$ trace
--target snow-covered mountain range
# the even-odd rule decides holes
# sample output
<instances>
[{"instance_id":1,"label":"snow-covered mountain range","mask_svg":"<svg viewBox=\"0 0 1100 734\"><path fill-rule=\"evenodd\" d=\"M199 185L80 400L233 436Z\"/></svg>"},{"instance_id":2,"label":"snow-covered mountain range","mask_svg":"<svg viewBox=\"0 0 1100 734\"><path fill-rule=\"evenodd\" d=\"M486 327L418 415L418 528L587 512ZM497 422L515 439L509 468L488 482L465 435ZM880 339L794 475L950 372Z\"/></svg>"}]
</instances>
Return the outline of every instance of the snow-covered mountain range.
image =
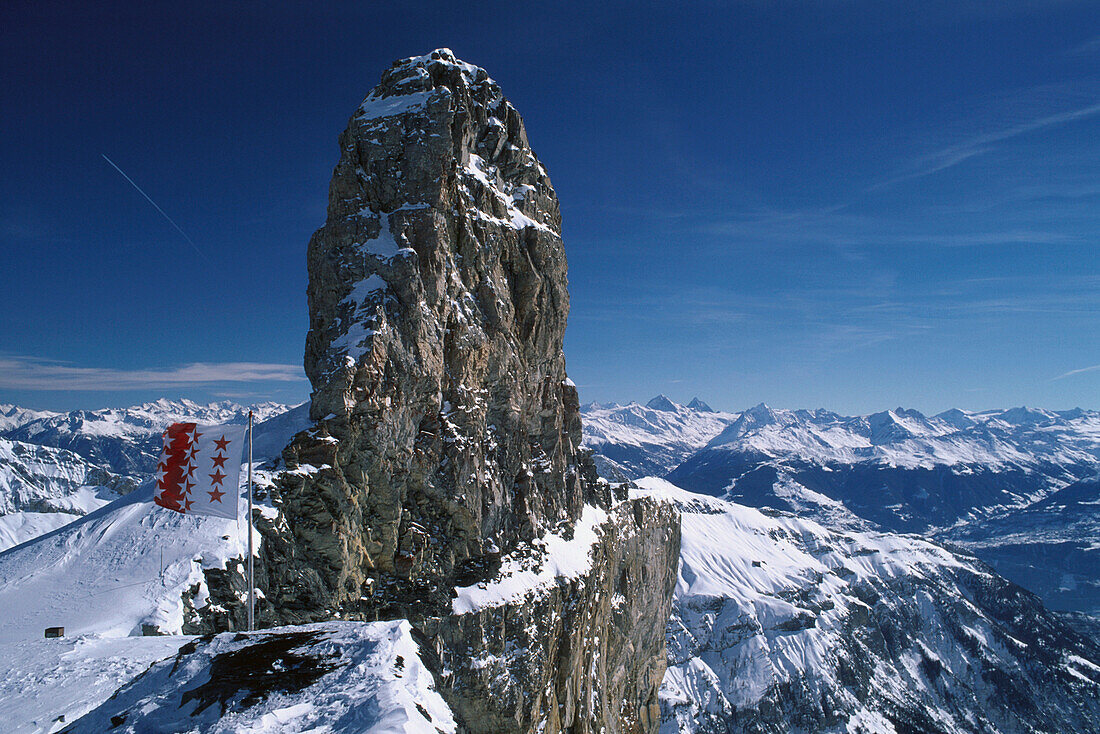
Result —
<instances>
[{"instance_id":1,"label":"snow-covered mountain range","mask_svg":"<svg viewBox=\"0 0 1100 734\"><path fill-rule=\"evenodd\" d=\"M661 692L662 733L708 734L736 732L1100 732L1100 647L1043 607L1035 596L1002 579L973 557L915 538L886 533L837 531L787 513L749 508L651 479L642 479L634 493L674 504L682 516L681 561L668 632L668 666ZM450 732L458 730L454 715L437 692L437 679L451 674L406 622L332 622L204 638L183 634L196 606L217 604L205 580L239 562L247 539L233 520L182 516L154 507L149 483L96 512L0 556L0 717L12 733L71 731L221 731ZM568 541L550 533L522 552L522 567L502 582L508 593L538 593L539 585L569 584L575 566L592 562L600 546L596 535L579 531ZM495 604L500 583L457 589L456 606ZM43 626L64 625L64 639L41 640ZM500 665L497 659L467 661L472 668ZM279 510L262 503L261 512L275 516ZM261 470L261 485L273 478Z\"/></svg>"},{"instance_id":2,"label":"snow-covered mountain range","mask_svg":"<svg viewBox=\"0 0 1100 734\"><path fill-rule=\"evenodd\" d=\"M1100 646L1043 608L1037 597L999 577L977 559L916 538L877 532L838 532L786 513L766 512L685 491L657 478L641 479L639 494L674 502L682 517L681 563L669 633L669 665L662 690L663 732L923 732L1096 731L1100 714Z\"/></svg>"},{"instance_id":3,"label":"snow-covered mountain range","mask_svg":"<svg viewBox=\"0 0 1100 734\"><path fill-rule=\"evenodd\" d=\"M663 476L680 464L687 457L702 448L725 428L736 420L740 414L717 412L696 398L686 406L678 405L662 394L645 404L609 405L589 404L582 407L584 444L593 450L602 475L613 480L634 479L646 476Z\"/></svg>"},{"instance_id":4,"label":"snow-covered mountain range","mask_svg":"<svg viewBox=\"0 0 1100 734\"><path fill-rule=\"evenodd\" d=\"M585 406L586 444L604 455L603 471L638 478L638 492L676 505L682 517L681 564L668 636L669 664L661 694L662 732L901 731L1100 731L1100 662L1094 617L1059 615L960 548L882 531L903 517L929 535L958 543L1062 608L1093 610L1100 483L1088 476L1097 462L1097 414L1015 410L925 417L907 410L849 419L822 411L775 411L762 406L740 413L718 413L699 401L684 407L660 396L645 405ZM273 631L245 639L227 633L208 642L181 633L194 627L195 608L219 604L206 580L240 563L246 539L233 521L178 516L153 507L141 473L119 474L114 467L143 467L164 425L177 420L240 422L248 408L159 401L130 409L49 415L7 407L4 433L82 448L88 457L65 448L0 437L0 540L23 545L0 555L1 658L0 713L16 732L54 732L77 719L71 731L96 731L114 721L122 732L188 724L225 732L241 726L279 730L334 721L325 712L343 696L365 696L369 707L349 706L337 722L398 722L407 731L455 731L454 716L435 691L436 661L401 623L331 623ZM256 429L257 459L272 458L308 421L307 408L268 407ZM220 679L230 663L266 659L304 673L289 682L279 673L249 677L249 696L232 703L201 681ZM874 491L903 506L873 513L865 476L875 477ZM699 484L702 495L638 474L649 470ZM930 502L929 477L935 477L944 498L956 492L954 510ZM51 624L66 626L66 640L32 640ZM256 473L261 499L277 465ZM261 500L260 511L275 517L278 511Z\"/></svg>"},{"instance_id":5,"label":"snow-covered mountain range","mask_svg":"<svg viewBox=\"0 0 1100 734\"><path fill-rule=\"evenodd\" d=\"M55 529L130 492L153 474L160 449L161 431L173 422L194 422L202 424L241 424L247 421L249 407L227 402L202 405L187 400L171 401L164 399L127 408L63 413L31 410L9 405L0 406L0 551ZM308 425L308 403L294 408L276 403L263 403L252 407L255 424L254 457L258 462L276 457L291 437Z\"/></svg>"},{"instance_id":6,"label":"snow-covered mountain range","mask_svg":"<svg viewBox=\"0 0 1100 734\"><path fill-rule=\"evenodd\" d=\"M929 418L913 410L896 409L865 416L848 417L822 410L776 411L761 404L745 412L668 475L673 482L694 490L740 497L752 504L787 503L791 509L805 509L833 499L856 515L886 528L908 532L924 531L1007 509L1024 506L1069 483L1095 474L1100 466L1100 413L1080 410L1055 412L1020 408L971 414L956 410ZM773 489L786 483L788 490Z\"/></svg>"},{"instance_id":7,"label":"snow-covered mountain range","mask_svg":"<svg viewBox=\"0 0 1100 734\"><path fill-rule=\"evenodd\" d=\"M68 450L97 465L105 467L117 474L142 478L154 471L159 453L159 435L168 425L178 422L193 422L206 425L241 424L246 422L249 409L254 412L254 421L258 424L288 411L291 406L268 402L245 406L226 401L202 405L186 399L175 401L162 399L126 408L110 408L98 410L79 410L63 413L33 411L11 406L0 406L0 437L18 441Z\"/></svg>"},{"instance_id":8,"label":"snow-covered mountain range","mask_svg":"<svg viewBox=\"0 0 1100 734\"><path fill-rule=\"evenodd\" d=\"M913 532L966 546L1009 578L1041 594L1052 608L1100 613L1100 546L1096 545L1097 506L1090 505L1100 473L1100 411L1052 411L1024 408L975 412L950 410L932 417L900 408L864 416L844 416L825 410L776 410L762 404L738 414L723 414L683 407L661 397L644 406L590 407L585 413L585 444L605 459L597 464L610 476L640 477L632 467L674 466L660 475L687 489L732 500L742 504L794 512L836 528Z\"/></svg>"},{"instance_id":9,"label":"snow-covered mountain range","mask_svg":"<svg viewBox=\"0 0 1100 734\"><path fill-rule=\"evenodd\" d=\"M1053 411L1025 408L975 412L953 409L928 418L916 410L898 408L864 416L845 416L826 410L777 410L761 404L739 413L716 412L697 399L687 406L678 405L661 394L643 406L637 403L606 406L590 404L583 407L585 445L612 462L632 478L646 475L632 470L634 462L671 471L701 450L757 456L773 460L790 459L829 465L872 464L910 469L931 469L937 466L980 466L995 469L1092 466L1100 465L1100 411L1081 410ZM728 478L720 471L711 477L695 476L691 481L705 483L708 490L718 490ZM710 457L701 456L690 472L701 473ZM629 455L628 461L616 461L617 456Z\"/></svg>"}]
</instances>

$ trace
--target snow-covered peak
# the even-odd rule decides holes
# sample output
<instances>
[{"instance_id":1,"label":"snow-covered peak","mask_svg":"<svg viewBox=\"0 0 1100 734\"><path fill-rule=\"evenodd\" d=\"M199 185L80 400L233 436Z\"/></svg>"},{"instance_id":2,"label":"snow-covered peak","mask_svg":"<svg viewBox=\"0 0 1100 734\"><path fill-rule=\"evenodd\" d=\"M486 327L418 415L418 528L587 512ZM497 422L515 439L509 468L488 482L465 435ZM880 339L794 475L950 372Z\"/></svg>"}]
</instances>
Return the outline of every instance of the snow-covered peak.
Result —
<instances>
[{"instance_id":1,"label":"snow-covered peak","mask_svg":"<svg viewBox=\"0 0 1100 734\"><path fill-rule=\"evenodd\" d=\"M737 440L753 431L765 426L782 425L795 422L795 415L788 411L774 411L763 402L738 415L731 424L709 442L708 447L714 447L726 445Z\"/></svg>"},{"instance_id":2,"label":"snow-covered peak","mask_svg":"<svg viewBox=\"0 0 1100 734\"><path fill-rule=\"evenodd\" d=\"M964 430L974 427L977 423L968 412L958 409L949 409L933 417L957 429Z\"/></svg>"},{"instance_id":3,"label":"snow-covered peak","mask_svg":"<svg viewBox=\"0 0 1100 734\"><path fill-rule=\"evenodd\" d=\"M696 397L695 397L688 403L687 407L693 410L704 412L715 412L708 404Z\"/></svg>"},{"instance_id":4,"label":"snow-covered peak","mask_svg":"<svg viewBox=\"0 0 1100 734\"><path fill-rule=\"evenodd\" d=\"M653 410L664 411L676 411L679 406L663 394L659 394L646 403L646 407Z\"/></svg>"},{"instance_id":5,"label":"snow-covered peak","mask_svg":"<svg viewBox=\"0 0 1100 734\"><path fill-rule=\"evenodd\" d=\"M996 419L1013 426L1033 426L1056 423L1061 417L1053 411L1029 408L1025 406L1020 406L997 413Z\"/></svg>"},{"instance_id":6,"label":"snow-covered peak","mask_svg":"<svg viewBox=\"0 0 1100 734\"><path fill-rule=\"evenodd\" d=\"M584 445L595 450L602 472L611 478L635 478L649 474L665 474L689 455L700 448L736 418L735 414L713 411L704 411L675 404L664 396L658 396L645 405L637 404L600 406L592 403L582 410Z\"/></svg>"},{"instance_id":7,"label":"snow-covered peak","mask_svg":"<svg viewBox=\"0 0 1100 734\"><path fill-rule=\"evenodd\" d=\"M15 429L33 421L55 416L59 414L51 411L42 411L23 408L19 406L8 404L0 404L0 433Z\"/></svg>"},{"instance_id":8,"label":"snow-covered peak","mask_svg":"<svg viewBox=\"0 0 1100 734\"><path fill-rule=\"evenodd\" d=\"M782 414L775 411L766 404L762 402L743 412L741 418L745 423L759 426L776 424L789 417L789 411L783 411Z\"/></svg>"},{"instance_id":9,"label":"snow-covered peak","mask_svg":"<svg viewBox=\"0 0 1100 734\"><path fill-rule=\"evenodd\" d=\"M463 61L457 58L451 49L445 47L436 49L427 54L409 57L394 62L393 68L420 68L435 64L456 69L472 79L480 74L487 77L485 70L475 65Z\"/></svg>"},{"instance_id":10,"label":"snow-covered peak","mask_svg":"<svg viewBox=\"0 0 1100 734\"><path fill-rule=\"evenodd\" d=\"M927 422L921 414L915 411L906 411L900 407L896 409L878 412L867 416L867 422L869 430L869 437L872 444L888 443L927 434L928 427Z\"/></svg>"},{"instance_id":11,"label":"snow-covered peak","mask_svg":"<svg viewBox=\"0 0 1100 734\"><path fill-rule=\"evenodd\" d=\"M1029 409L1014 409L971 413L953 409L930 418L913 409L898 408L863 416L843 416L825 410L809 411L773 410L762 404L747 410L709 443L707 448L793 458L826 463L876 462L909 467L943 465L1025 466L1047 461L1059 465L1100 462L1100 411L1082 411L1059 413Z\"/></svg>"},{"instance_id":12,"label":"snow-covered peak","mask_svg":"<svg viewBox=\"0 0 1100 734\"><path fill-rule=\"evenodd\" d=\"M441 48L424 55L409 57L395 61L382 77L382 83L372 90L359 106L354 118L359 121L372 121L420 110L436 95L439 86L460 86L471 87L487 83L495 84L484 69L457 59L450 49ZM433 80L433 72L436 79L446 78L446 85L437 85Z\"/></svg>"}]
</instances>

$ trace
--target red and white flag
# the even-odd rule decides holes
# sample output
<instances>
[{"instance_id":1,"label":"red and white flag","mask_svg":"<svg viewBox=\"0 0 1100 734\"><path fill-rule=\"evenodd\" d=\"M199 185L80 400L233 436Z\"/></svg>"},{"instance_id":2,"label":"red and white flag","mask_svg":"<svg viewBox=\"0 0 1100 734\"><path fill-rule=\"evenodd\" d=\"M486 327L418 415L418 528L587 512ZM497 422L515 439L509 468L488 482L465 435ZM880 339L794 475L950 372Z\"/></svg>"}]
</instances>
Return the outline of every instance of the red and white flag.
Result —
<instances>
[{"instance_id":1,"label":"red and white flag","mask_svg":"<svg viewBox=\"0 0 1100 734\"><path fill-rule=\"evenodd\" d=\"M237 519L239 492L238 484L246 427L233 425L225 426L199 426L193 423L175 423L162 433L164 442L157 473L154 500L160 506L186 514L202 514Z\"/></svg>"}]
</instances>

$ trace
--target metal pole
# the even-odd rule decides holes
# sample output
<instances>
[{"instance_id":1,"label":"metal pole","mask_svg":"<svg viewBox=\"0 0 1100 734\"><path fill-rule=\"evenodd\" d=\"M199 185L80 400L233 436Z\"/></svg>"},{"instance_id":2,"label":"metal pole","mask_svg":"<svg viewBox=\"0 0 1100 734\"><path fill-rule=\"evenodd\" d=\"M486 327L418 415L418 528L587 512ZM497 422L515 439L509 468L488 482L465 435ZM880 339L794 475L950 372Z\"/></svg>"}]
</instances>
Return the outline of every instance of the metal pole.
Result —
<instances>
[{"instance_id":1,"label":"metal pole","mask_svg":"<svg viewBox=\"0 0 1100 734\"><path fill-rule=\"evenodd\" d=\"M250 409L248 416L248 516L247 520L248 546L248 631L254 631L254 589L253 536L252 525L253 503L252 470L252 450L253 414Z\"/></svg>"}]
</instances>

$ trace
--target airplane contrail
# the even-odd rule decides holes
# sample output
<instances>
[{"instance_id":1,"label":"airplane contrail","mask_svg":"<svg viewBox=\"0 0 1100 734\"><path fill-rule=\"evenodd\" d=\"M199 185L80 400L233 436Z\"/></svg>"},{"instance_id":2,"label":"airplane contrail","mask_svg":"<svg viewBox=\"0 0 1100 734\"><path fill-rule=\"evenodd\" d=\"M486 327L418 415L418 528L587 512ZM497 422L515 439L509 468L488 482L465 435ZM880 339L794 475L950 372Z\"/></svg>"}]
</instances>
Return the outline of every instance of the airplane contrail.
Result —
<instances>
[{"instance_id":1,"label":"airplane contrail","mask_svg":"<svg viewBox=\"0 0 1100 734\"><path fill-rule=\"evenodd\" d=\"M191 245L199 255L208 261L210 261L206 254L202 252L194 242L170 216L153 200L118 166L108 157L104 154L101 154L103 158L129 182Z\"/></svg>"}]
</instances>

